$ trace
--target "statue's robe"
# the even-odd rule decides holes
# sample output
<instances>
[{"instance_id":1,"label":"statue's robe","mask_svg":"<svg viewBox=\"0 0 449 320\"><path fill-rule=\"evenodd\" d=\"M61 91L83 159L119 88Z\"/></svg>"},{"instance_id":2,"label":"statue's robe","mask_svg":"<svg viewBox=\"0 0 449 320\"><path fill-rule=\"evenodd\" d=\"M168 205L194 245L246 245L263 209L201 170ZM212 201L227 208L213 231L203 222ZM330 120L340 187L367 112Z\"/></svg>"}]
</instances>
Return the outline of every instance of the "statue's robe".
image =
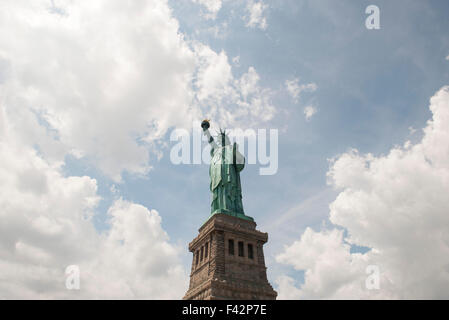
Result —
<instances>
[{"instance_id":1,"label":"statue's robe","mask_svg":"<svg viewBox=\"0 0 449 320\"><path fill-rule=\"evenodd\" d=\"M237 150L236 145L233 146L229 144L224 147L217 147L211 150L212 157L210 167L210 179L211 177L210 189L212 193L211 214L220 213L232 214L237 216L244 215L244 212L242 202L242 193L240 179L240 171L242 171L245 165L245 157Z\"/></svg>"}]
</instances>

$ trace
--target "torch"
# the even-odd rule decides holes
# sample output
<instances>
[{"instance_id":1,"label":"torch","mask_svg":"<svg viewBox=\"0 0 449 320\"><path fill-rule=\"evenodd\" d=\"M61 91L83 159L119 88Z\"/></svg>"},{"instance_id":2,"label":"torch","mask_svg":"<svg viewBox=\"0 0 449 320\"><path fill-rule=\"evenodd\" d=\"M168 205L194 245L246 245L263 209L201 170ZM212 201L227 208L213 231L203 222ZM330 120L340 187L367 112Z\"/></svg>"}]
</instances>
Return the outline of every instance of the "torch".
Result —
<instances>
[{"instance_id":1,"label":"torch","mask_svg":"<svg viewBox=\"0 0 449 320\"><path fill-rule=\"evenodd\" d=\"M209 143L213 143L214 140L210 133L208 129L210 128L210 120L205 119L205 120L202 121L201 126L203 130L203 131L207 138Z\"/></svg>"}]
</instances>

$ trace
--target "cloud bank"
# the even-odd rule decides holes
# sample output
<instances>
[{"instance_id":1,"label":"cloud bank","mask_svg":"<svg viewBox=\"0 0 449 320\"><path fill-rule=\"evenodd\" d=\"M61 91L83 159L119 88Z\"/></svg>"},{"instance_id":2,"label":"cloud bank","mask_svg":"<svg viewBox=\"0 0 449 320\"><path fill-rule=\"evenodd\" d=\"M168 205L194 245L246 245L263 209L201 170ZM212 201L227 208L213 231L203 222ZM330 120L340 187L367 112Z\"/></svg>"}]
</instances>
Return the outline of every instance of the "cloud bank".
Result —
<instances>
[{"instance_id":1,"label":"cloud bank","mask_svg":"<svg viewBox=\"0 0 449 320\"><path fill-rule=\"evenodd\" d=\"M4 109L0 107L2 134L0 138L0 201L0 269L0 297L4 299L85 298L180 298L179 293L185 290L187 276L180 260L180 248L170 243L167 235L161 227L161 216L155 211L118 198L108 210L110 229L101 235L96 231L91 218L100 199L97 193L97 181L89 177L63 176L59 165L45 160L31 147L24 145L15 137L14 128L10 126ZM78 265L81 273L81 291L68 291L65 286L65 268L70 265Z\"/></svg>"},{"instance_id":2,"label":"cloud bank","mask_svg":"<svg viewBox=\"0 0 449 320\"><path fill-rule=\"evenodd\" d=\"M408 141L401 147L393 147L387 155L360 154L357 150L352 150L334 159L328 173L329 183L342 190L330 207L330 221L335 225L316 232L308 228L301 237L277 256L277 261L289 265L298 270L305 270L305 282L297 286L292 278L285 276L278 278L279 298L355 299L376 298L389 299L393 298L406 299L440 299L449 297L449 199L448 195L449 187L449 86L439 90L430 100L431 117L423 131L424 135L419 143L413 144ZM368 266L377 266L379 270L379 289L369 290L366 285ZM370 248L367 252L350 250L353 245Z\"/></svg>"}]
</instances>

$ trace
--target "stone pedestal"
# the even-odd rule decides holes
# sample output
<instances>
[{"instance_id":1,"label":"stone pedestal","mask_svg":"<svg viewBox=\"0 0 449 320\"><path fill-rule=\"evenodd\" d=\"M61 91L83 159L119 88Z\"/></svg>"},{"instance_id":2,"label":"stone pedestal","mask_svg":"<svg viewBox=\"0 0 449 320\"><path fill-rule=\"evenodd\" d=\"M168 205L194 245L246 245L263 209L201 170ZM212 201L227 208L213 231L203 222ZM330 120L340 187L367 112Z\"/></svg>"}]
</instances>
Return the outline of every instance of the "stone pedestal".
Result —
<instances>
[{"instance_id":1,"label":"stone pedestal","mask_svg":"<svg viewBox=\"0 0 449 320\"><path fill-rule=\"evenodd\" d=\"M225 300L238 299L257 300L276 299L277 294L270 285L267 279L263 250L263 245L268 241L268 234L257 230L255 222L224 214L214 214L199 230L199 234L189 245L189 251L193 252L193 257L189 289L183 299L190 300Z\"/></svg>"}]
</instances>

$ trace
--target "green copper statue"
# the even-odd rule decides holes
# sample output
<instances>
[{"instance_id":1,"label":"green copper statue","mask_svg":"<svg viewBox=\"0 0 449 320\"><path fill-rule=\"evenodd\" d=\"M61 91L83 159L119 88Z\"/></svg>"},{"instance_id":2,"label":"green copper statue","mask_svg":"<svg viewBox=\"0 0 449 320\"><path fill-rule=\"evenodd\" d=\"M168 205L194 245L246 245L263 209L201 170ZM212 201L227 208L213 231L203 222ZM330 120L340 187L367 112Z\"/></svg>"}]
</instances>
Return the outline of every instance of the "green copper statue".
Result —
<instances>
[{"instance_id":1,"label":"green copper statue","mask_svg":"<svg viewBox=\"0 0 449 320\"><path fill-rule=\"evenodd\" d=\"M232 146L228 137L225 132L220 130L220 133L217 138L218 145L210 134L209 130L210 124L208 120L204 120L201 125L211 147L211 160L209 172L210 178L210 189L212 194L211 211L211 215L222 213L253 221L253 217L245 216L242 203L242 192L240 178L240 171L242 171L245 165L245 157L238 151L236 142Z\"/></svg>"}]
</instances>

